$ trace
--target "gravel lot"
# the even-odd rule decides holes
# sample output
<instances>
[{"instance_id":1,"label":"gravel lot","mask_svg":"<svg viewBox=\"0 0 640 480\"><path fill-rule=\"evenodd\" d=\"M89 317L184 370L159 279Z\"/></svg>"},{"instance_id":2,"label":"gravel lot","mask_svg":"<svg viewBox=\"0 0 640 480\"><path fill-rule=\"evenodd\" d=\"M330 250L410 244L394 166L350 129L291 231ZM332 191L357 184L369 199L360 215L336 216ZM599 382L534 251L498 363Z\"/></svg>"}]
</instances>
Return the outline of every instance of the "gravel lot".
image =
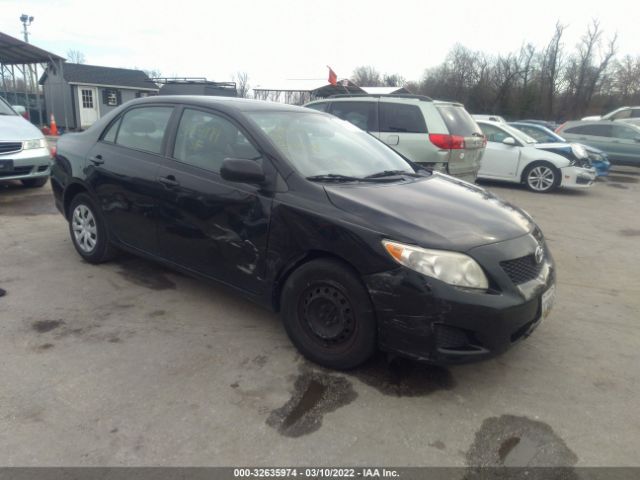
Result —
<instances>
[{"instance_id":1,"label":"gravel lot","mask_svg":"<svg viewBox=\"0 0 640 480\"><path fill-rule=\"evenodd\" d=\"M192 279L129 256L99 267L83 263L72 247L63 217L56 212L49 187L27 191L16 184L0 186L0 286L7 294L0 298L0 465L425 465L452 466L477 465L638 465L640 375L640 169L620 168L589 191L561 191L547 196L491 183L485 186L529 211L543 228L558 265L558 301L548 320L527 340L496 360L453 368L430 367L405 361L390 364L382 356L351 374L326 371L303 360L291 346L277 316L216 285Z\"/></svg>"}]
</instances>

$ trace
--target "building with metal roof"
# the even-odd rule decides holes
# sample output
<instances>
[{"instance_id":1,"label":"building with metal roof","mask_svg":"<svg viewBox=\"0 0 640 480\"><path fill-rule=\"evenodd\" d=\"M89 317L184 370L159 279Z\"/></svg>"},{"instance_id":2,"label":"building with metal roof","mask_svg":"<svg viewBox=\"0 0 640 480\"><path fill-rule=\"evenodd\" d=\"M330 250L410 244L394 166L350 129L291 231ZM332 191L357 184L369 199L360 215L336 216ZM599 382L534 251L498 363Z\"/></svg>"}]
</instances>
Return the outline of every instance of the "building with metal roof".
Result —
<instances>
[{"instance_id":1,"label":"building with metal roof","mask_svg":"<svg viewBox=\"0 0 640 480\"><path fill-rule=\"evenodd\" d=\"M68 129L84 129L93 124L96 120L120 105L131 99L157 94L160 88L142 70L107 67L92 65L65 63L61 65L50 65L39 81L44 87L44 94L47 101L47 111L54 114L58 125Z\"/></svg>"},{"instance_id":2,"label":"building with metal roof","mask_svg":"<svg viewBox=\"0 0 640 480\"><path fill-rule=\"evenodd\" d=\"M334 86L325 79L289 79L272 85L258 86L253 89L255 99L298 105L302 105L316 99L326 98L336 94L350 94L365 93L363 89L347 79L338 81Z\"/></svg>"}]
</instances>

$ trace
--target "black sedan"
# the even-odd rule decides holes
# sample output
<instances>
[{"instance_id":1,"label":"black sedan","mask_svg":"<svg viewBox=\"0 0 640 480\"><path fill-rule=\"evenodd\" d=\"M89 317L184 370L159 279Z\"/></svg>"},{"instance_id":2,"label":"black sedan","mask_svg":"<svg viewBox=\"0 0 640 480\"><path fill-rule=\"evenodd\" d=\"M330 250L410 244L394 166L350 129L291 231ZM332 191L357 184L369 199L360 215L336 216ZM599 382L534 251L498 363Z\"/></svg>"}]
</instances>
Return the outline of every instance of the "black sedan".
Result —
<instances>
[{"instance_id":1,"label":"black sedan","mask_svg":"<svg viewBox=\"0 0 640 480\"><path fill-rule=\"evenodd\" d=\"M417 167L372 136L333 116L308 109L256 101L211 97L168 96L134 100L106 115L85 132L60 137L51 178L56 205L68 222L71 239L79 255L92 264L108 260L121 248L185 272L217 281L280 313L292 342L309 359L331 368L353 368L378 349L436 363L467 361L495 355L530 334L547 314L554 299L555 265L540 230L526 213L477 186Z\"/></svg>"}]
</instances>

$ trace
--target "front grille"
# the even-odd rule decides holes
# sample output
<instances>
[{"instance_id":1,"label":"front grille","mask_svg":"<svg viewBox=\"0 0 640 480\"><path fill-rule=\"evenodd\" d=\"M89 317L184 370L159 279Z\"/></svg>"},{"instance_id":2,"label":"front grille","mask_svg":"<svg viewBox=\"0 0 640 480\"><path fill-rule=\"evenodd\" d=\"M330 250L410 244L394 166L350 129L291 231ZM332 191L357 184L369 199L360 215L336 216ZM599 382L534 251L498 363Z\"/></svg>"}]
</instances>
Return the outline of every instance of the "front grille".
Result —
<instances>
[{"instance_id":1,"label":"front grille","mask_svg":"<svg viewBox=\"0 0 640 480\"><path fill-rule=\"evenodd\" d=\"M12 153L20 151L22 148L22 143L20 142L0 142L0 154L8 153Z\"/></svg>"},{"instance_id":2,"label":"front grille","mask_svg":"<svg viewBox=\"0 0 640 480\"><path fill-rule=\"evenodd\" d=\"M0 172L0 177L9 177L29 174L33 168L33 166L21 166L19 167L14 167L14 169L10 171L4 172Z\"/></svg>"},{"instance_id":3,"label":"front grille","mask_svg":"<svg viewBox=\"0 0 640 480\"><path fill-rule=\"evenodd\" d=\"M537 278L541 271L543 263L536 263L534 254L529 255L511 260L500 262L500 265L515 285L522 284Z\"/></svg>"}]
</instances>

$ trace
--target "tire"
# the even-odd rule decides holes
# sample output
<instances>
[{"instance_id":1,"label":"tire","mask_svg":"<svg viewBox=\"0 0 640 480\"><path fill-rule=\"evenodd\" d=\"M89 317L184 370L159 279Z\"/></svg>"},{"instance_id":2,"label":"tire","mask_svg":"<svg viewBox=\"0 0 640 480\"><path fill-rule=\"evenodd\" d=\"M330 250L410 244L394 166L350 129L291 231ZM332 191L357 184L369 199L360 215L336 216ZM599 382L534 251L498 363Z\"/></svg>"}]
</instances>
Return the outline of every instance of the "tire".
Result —
<instances>
[{"instance_id":1,"label":"tire","mask_svg":"<svg viewBox=\"0 0 640 480\"><path fill-rule=\"evenodd\" d=\"M33 178L21 179L21 182L24 187L29 188L39 188L44 186L48 181L48 177L36 177L38 178Z\"/></svg>"},{"instance_id":2,"label":"tire","mask_svg":"<svg viewBox=\"0 0 640 480\"><path fill-rule=\"evenodd\" d=\"M376 335L377 327L371 302L368 293L355 272L341 262L331 259L317 259L302 265L289 276L282 291L282 319L288 335L295 346L306 358L322 366L334 369L351 369L361 364L373 355L376 349Z\"/></svg>"},{"instance_id":3,"label":"tire","mask_svg":"<svg viewBox=\"0 0 640 480\"><path fill-rule=\"evenodd\" d=\"M69 230L72 242L76 250L81 257L89 263L98 264L109 260L115 256L116 250L110 243L107 229L101 212L97 207L89 195L85 193L78 193L72 200L69 207Z\"/></svg>"},{"instance_id":4,"label":"tire","mask_svg":"<svg viewBox=\"0 0 640 480\"><path fill-rule=\"evenodd\" d=\"M560 185L561 179L561 173L555 166L548 162L539 161L531 164L526 168L522 176L522 180L529 190L538 193L548 193L554 190Z\"/></svg>"}]
</instances>

